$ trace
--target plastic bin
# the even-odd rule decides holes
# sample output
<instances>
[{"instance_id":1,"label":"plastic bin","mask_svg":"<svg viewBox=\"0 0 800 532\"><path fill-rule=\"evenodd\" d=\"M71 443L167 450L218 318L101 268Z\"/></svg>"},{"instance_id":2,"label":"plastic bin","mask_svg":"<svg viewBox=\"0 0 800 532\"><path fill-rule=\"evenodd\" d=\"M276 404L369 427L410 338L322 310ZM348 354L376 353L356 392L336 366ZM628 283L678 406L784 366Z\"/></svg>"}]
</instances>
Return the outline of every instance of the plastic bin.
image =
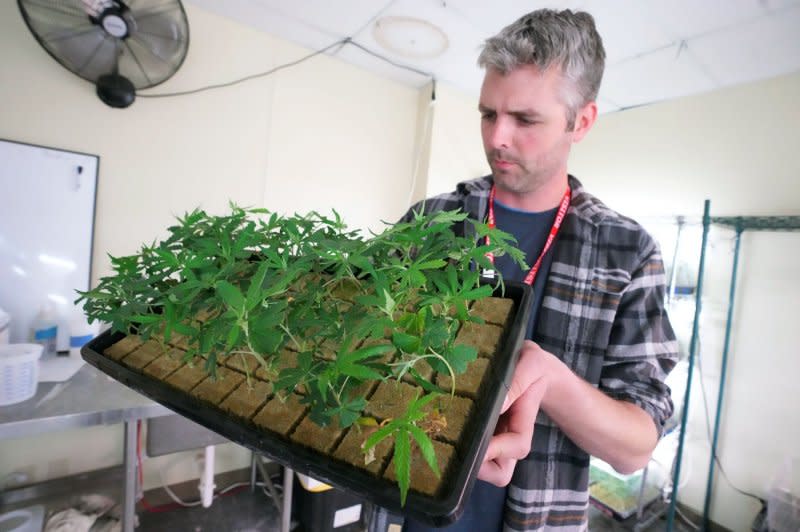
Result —
<instances>
[{"instance_id":1,"label":"plastic bin","mask_svg":"<svg viewBox=\"0 0 800 532\"><path fill-rule=\"evenodd\" d=\"M365 507L365 501L353 494L334 488L323 489L319 491L309 491L299 477L295 482L294 496L296 503L296 513L302 532L359 532L364 529Z\"/></svg>"},{"instance_id":2,"label":"plastic bin","mask_svg":"<svg viewBox=\"0 0 800 532\"><path fill-rule=\"evenodd\" d=\"M770 532L800 532L800 457L785 458L783 465L774 478L768 497L767 512L767 521Z\"/></svg>"},{"instance_id":3,"label":"plastic bin","mask_svg":"<svg viewBox=\"0 0 800 532\"><path fill-rule=\"evenodd\" d=\"M9 344L0 346L0 406L10 405L24 401L34 396L37 388L39 368L38 361L42 352L43 346L39 344Z\"/></svg>"}]
</instances>

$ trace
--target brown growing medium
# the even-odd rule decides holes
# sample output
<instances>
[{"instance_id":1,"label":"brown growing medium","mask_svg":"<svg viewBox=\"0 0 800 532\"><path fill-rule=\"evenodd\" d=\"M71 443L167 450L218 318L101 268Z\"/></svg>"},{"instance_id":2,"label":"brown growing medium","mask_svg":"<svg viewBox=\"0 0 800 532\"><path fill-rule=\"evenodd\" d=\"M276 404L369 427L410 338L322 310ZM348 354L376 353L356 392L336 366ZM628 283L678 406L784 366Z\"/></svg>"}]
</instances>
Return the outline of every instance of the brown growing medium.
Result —
<instances>
[{"instance_id":1,"label":"brown growing medium","mask_svg":"<svg viewBox=\"0 0 800 532\"><path fill-rule=\"evenodd\" d=\"M289 435L291 431L304 415L306 411L306 407L300 403L301 396L294 394L290 394L286 399L276 396L269 400L259 412L253 417L252 421L258 426L262 428L279 434L284 437Z\"/></svg>"},{"instance_id":2,"label":"brown growing medium","mask_svg":"<svg viewBox=\"0 0 800 532\"><path fill-rule=\"evenodd\" d=\"M236 388L241 383L245 380L245 376L238 372L222 367L218 367L216 371L216 377L208 376L190 391L191 395L214 405L220 404L224 398Z\"/></svg>"},{"instance_id":3,"label":"brown growing medium","mask_svg":"<svg viewBox=\"0 0 800 532\"><path fill-rule=\"evenodd\" d=\"M290 438L291 440L326 454L330 454L344 431L334 424L326 427L322 427L311 421L310 417L305 417L291 434Z\"/></svg>"},{"instance_id":4,"label":"brown growing medium","mask_svg":"<svg viewBox=\"0 0 800 532\"><path fill-rule=\"evenodd\" d=\"M504 327L513 309L514 303L513 299L493 297L488 297L474 302L471 308L471 312L475 315L482 317L485 322L497 325Z\"/></svg>"},{"instance_id":5,"label":"brown growing medium","mask_svg":"<svg viewBox=\"0 0 800 532\"><path fill-rule=\"evenodd\" d=\"M182 357L184 353L178 349L172 348L150 363L143 368L143 372L147 375L157 380L162 381L169 375L175 371L183 365Z\"/></svg>"},{"instance_id":6,"label":"brown growing medium","mask_svg":"<svg viewBox=\"0 0 800 532\"><path fill-rule=\"evenodd\" d=\"M486 358L478 358L470 363L465 373L457 375L455 382L455 393L469 397L473 399L477 399L489 367L490 363L490 359ZM449 374L438 373L436 382L439 387L445 390L450 390L452 385L453 380Z\"/></svg>"},{"instance_id":7,"label":"brown growing medium","mask_svg":"<svg viewBox=\"0 0 800 532\"><path fill-rule=\"evenodd\" d=\"M392 442L388 439L384 439L375 446L374 451L370 456L366 456L362 448L366 439L372 431L366 428L352 426L347 432L345 436L338 446L333 454L334 458L352 465L360 469L366 470L376 476L380 476L389 460L392 449Z\"/></svg>"},{"instance_id":8,"label":"brown growing medium","mask_svg":"<svg viewBox=\"0 0 800 532\"><path fill-rule=\"evenodd\" d=\"M104 354L110 358L118 361L133 351L133 350L142 345L141 339L137 336L133 335L129 335L105 349Z\"/></svg>"},{"instance_id":9,"label":"brown growing medium","mask_svg":"<svg viewBox=\"0 0 800 532\"><path fill-rule=\"evenodd\" d=\"M469 345L478 349L479 356L490 358L494 357L504 337L504 328L500 326L488 323L480 324L472 322L467 322L461 327L456 338L455 343Z\"/></svg>"},{"instance_id":10,"label":"brown growing medium","mask_svg":"<svg viewBox=\"0 0 800 532\"><path fill-rule=\"evenodd\" d=\"M365 412L368 415L382 421L399 417L405 413L407 404L422 393L422 389L418 387L410 385L404 382L394 381L381 382L367 405Z\"/></svg>"},{"instance_id":11,"label":"brown growing medium","mask_svg":"<svg viewBox=\"0 0 800 532\"><path fill-rule=\"evenodd\" d=\"M237 417L242 419L249 420L262 406L272 396L272 384L267 382L252 379L251 383L244 381L221 403L220 408L224 411L228 412Z\"/></svg>"},{"instance_id":12,"label":"brown growing medium","mask_svg":"<svg viewBox=\"0 0 800 532\"><path fill-rule=\"evenodd\" d=\"M189 348L188 341L187 337L178 333L171 333L170 339L168 343L172 346L185 351Z\"/></svg>"},{"instance_id":13,"label":"brown growing medium","mask_svg":"<svg viewBox=\"0 0 800 532\"><path fill-rule=\"evenodd\" d=\"M435 496L444 482L448 475L450 466L454 460L455 450L453 446L449 444L435 440L433 440L433 444L437 460L438 466L441 476L437 478L433 471L429 468L417 446L412 446L411 461L411 479L410 486L412 490L431 496ZM384 472L384 476L392 481L396 481L394 466L394 458Z\"/></svg>"},{"instance_id":14,"label":"brown growing medium","mask_svg":"<svg viewBox=\"0 0 800 532\"><path fill-rule=\"evenodd\" d=\"M298 363L298 356L297 352L284 348L276 355L268 361L269 368L258 367L255 374L256 378L268 381L277 378L281 370L288 368L296 367ZM254 357L249 357L254 360Z\"/></svg>"},{"instance_id":15,"label":"brown growing medium","mask_svg":"<svg viewBox=\"0 0 800 532\"><path fill-rule=\"evenodd\" d=\"M427 405L426 411L432 413L426 421L426 427L434 438L442 440L452 444L456 444L472 411L473 401L469 398L458 396L443 395Z\"/></svg>"},{"instance_id":16,"label":"brown growing medium","mask_svg":"<svg viewBox=\"0 0 800 532\"><path fill-rule=\"evenodd\" d=\"M414 369L418 372L420 376L429 381L433 381L434 375L434 370L424 359L414 366ZM414 377L410 373L406 373L402 380L410 384L414 384L415 382Z\"/></svg>"},{"instance_id":17,"label":"brown growing medium","mask_svg":"<svg viewBox=\"0 0 800 532\"><path fill-rule=\"evenodd\" d=\"M227 356L223 360L223 362L226 367L239 371L243 373L248 373L252 375L258 370L258 361L252 356L248 356L244 354L238 353Z\"/></svg>"},{"instance_id":18,"label":"brown growing medium","mask_svg":"<svg viewBox=\"0 0 800 532\"><path fill-rule=\"evenodd\" d=\"M163 352L160 344L153 340L149 340L135 349L123 358L122 361L127 366L137 369L141 369L160 356Z\"/></svg>"},{"instance_id":19,"label":"brown growing medium","mask_svg":"<svg viewBox=\"0 0 800 532\"><path fill-rule=\"evenodd\" d=\"M186 393L208 376L200 363L193 366L186 364L167 377L165 381L168 384Z\"/></svg>"}]
</instances>

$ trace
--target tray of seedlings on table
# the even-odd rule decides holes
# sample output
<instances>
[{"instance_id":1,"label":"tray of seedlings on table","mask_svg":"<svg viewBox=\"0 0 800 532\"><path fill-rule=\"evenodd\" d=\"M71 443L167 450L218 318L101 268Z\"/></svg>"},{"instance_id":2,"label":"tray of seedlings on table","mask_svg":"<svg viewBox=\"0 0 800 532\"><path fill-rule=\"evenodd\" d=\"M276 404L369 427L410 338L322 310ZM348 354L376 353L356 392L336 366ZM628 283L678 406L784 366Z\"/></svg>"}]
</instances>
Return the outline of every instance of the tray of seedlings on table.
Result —
<instances>
[{"instance_id":1,"label":"tray of seedlings on table","mask_svg":"<svg viewBox=\"0 0 800 532\"><path fill-rule=\"evenodd\" d=\"M337 213L282 216L260 209L232 208L230 214L214 216L198 210L179 218L163 241L143 246L134 256L111 257L112 273L79 297L89 318L111 324L111 328L82 348L82 356L95 367L139 392L227 438L305 474L354 493L381 506L437 526L450 523L461 514L497 420L525 332L531 288L521 284L481 281L478 270L490 266L485 254L510 254L520 265L525 261L509 235L454 211L419 216L366 238L346 227ZM453 224L473 224L478 239L455 236Z\"/></svg>"}]
</instances>

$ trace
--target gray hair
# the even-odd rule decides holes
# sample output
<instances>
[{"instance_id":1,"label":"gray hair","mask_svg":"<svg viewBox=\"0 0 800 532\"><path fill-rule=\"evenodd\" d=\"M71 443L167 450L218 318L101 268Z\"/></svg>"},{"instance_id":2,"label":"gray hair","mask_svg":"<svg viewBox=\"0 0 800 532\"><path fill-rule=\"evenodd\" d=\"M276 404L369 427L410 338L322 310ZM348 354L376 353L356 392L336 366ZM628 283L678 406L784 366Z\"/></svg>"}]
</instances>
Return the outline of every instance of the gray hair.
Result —
<instances>
[{"instance_id":1,"label":"gray hair","mask_svg":"<svg viewBox=\"0 0 800 532\"><path fill-rule=\"evenodd\" d=\"M596 100L603 74L605 62L605 53L602 40L596 29L594 19L589 13L569 10L557 11L549 9L542 9L527 14L503 29L496 35L486 40L477 62L483 68L492 67L505 74L520 66L533 65L543 72L553 65L559 68L566 82L561 96L567 109L567 130L573 130L578 109L590 102Z\"/></svg>"}]
</instances>

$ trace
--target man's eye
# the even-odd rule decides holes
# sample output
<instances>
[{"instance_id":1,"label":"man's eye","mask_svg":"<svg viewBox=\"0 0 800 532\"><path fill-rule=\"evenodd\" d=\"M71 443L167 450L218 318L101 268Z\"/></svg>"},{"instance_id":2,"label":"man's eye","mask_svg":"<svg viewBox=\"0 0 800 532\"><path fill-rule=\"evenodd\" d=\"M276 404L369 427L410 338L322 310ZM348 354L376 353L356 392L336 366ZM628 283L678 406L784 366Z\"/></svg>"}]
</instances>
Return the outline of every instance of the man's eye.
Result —
<instances>
[{"instance_id":1,"label":"man's eye","mask_svg":"<svg viewBox=\"0 0 800 532\"><path fill-rule=\"evenodd\" d=\"M481 115L482 120L494 120L496 115L492 112L482 112Z\"/></svg>"},{"instance_id":2,"label":"man's eye","mask_svg":"<svg viewBox=\"0 0 800 532\"><path fill-rule=\"evenodd\" d=\"M518 117L517 120L521 125L528 126L534 125L538 123L536 120L524 117Z\"/></svg>"}]
</instances>

